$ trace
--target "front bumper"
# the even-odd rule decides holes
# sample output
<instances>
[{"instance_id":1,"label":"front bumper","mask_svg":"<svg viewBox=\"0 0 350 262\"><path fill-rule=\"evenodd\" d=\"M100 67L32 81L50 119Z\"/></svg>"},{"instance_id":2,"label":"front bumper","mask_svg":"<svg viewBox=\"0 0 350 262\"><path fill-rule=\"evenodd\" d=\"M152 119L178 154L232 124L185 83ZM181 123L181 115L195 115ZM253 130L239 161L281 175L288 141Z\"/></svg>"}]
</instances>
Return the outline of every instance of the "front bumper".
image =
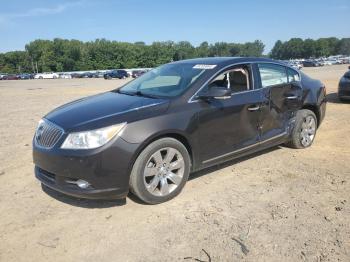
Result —
<instances>
[{"instance_id":1,"label":"front bumper","mask_svg":"<svg viewBox=\"0 0 350 262\"><path fill-rule=\"evenodd\" d=\"M139 144L131 144L119 137L116 140L100 148L92 150L64 150L57 147L50 149L44 149L33 144L33 161L35 165L35 177L42 183L53 190L76 197L94 199L110 199L125 198L129 191L129 181L130 173L138 145ZM90 182L90 186L84 189L80 188L75 182L80 179Z\"/></svg>"}]
</instances>

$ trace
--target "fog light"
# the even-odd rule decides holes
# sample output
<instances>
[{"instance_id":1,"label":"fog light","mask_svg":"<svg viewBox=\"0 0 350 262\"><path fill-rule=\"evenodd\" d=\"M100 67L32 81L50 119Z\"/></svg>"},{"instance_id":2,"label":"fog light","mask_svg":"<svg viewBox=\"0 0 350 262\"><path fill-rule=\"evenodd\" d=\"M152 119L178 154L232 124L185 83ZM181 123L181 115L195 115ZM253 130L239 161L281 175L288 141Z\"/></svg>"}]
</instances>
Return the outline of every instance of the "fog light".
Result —
<instances>
[{"instance_id":1,"label":"fog light","mask_svg":"<svg viewBox=\"0 0 350 262\"><path fill-rule=\"evenodd\" d=\"M76 181L76 183L78 186L79 187L83 189L85 189L89 187L90 185L91 184L87 182L87 181L79 179L79 180Z\"/></svg>"}]
</instances>

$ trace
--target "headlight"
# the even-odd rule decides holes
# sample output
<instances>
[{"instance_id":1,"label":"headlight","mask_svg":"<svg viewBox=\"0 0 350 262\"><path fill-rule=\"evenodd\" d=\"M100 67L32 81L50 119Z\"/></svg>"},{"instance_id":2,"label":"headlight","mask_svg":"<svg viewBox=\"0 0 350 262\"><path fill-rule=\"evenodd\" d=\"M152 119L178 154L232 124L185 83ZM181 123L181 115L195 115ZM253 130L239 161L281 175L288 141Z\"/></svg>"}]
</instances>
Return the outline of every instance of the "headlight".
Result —
<instances>
[{"instance_id":1,"label":"headlight","mask_svg":"<svg viewBox=\"0 0 350 262\"><path fill-rule=\"evenodd\" d=\"M60 148L67 149L92 149L100 147L104 145L108 142L122 130L126 123L119 124L103 128L89 131L72 133L69 134Z\"/></svg>"}]
</instances>

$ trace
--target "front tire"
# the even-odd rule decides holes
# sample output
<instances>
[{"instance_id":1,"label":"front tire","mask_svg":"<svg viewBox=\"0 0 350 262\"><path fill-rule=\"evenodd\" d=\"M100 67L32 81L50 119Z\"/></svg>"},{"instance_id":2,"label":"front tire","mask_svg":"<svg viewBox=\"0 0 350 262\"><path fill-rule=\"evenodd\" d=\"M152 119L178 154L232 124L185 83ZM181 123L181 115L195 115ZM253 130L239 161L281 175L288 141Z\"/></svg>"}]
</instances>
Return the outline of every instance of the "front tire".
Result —
<instances>
[{"instance_id":1,"label":"front tire","mask_svg":"<svg viewBox=\"0 0 350 262\"><path fill-rule=\"evenodd\" d=\"M164 138L154 141L142 151L134 163L130 179L130 188L132 193L133 193L144 202L150 204L158 204L170 200L179 194L187 181L190 171L190 167L191 163L189 154L185 146L177 140L172 138Z\"/></svg>"},{"instance_id":2,"label":"front tire","mask_svg":"<svg viewBox=\"0 0 350 262\"><path fill-rule=\"evenodd\" d=\"M313 142L316 135L317 127L317 120L316 115L310 110L304 109L297 111L296 118L296 123L291 135L291 140L286 144L289 146L293 148L300 149L306 148L312 145Z\"/></svg>"}]
</instances>

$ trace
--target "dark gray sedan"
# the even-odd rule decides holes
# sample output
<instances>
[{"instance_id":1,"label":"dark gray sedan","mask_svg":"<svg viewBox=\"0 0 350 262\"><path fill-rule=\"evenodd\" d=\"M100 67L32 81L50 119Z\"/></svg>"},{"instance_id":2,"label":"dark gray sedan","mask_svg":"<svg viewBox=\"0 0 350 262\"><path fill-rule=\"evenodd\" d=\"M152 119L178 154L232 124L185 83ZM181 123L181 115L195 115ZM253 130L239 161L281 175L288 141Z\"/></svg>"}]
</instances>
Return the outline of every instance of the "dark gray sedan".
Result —
<instances>
[{"instance_id":1,"label":"dark gray sedan","mask_svg":"<svg viewBox=\"0 0 350 262\"><path fill-rule=\"evenodd\" d=\"M325 87L320 81L312 79L303 73L277 61L260 58L247 58L217 57L179 61L158 67L115 90L75 101L60 107L49 113L40 121L33 140L33 157L36 177L46 186L66 194L83 198L102 198L106 199L123 198L128 194L129 190L146 203L155 204L169 200L179 194L184 186L190 173L242 156L284 143L294 148L306 148L312 145L318 128L324 118L326 108Z\"/></svg>"}]
</instances>

